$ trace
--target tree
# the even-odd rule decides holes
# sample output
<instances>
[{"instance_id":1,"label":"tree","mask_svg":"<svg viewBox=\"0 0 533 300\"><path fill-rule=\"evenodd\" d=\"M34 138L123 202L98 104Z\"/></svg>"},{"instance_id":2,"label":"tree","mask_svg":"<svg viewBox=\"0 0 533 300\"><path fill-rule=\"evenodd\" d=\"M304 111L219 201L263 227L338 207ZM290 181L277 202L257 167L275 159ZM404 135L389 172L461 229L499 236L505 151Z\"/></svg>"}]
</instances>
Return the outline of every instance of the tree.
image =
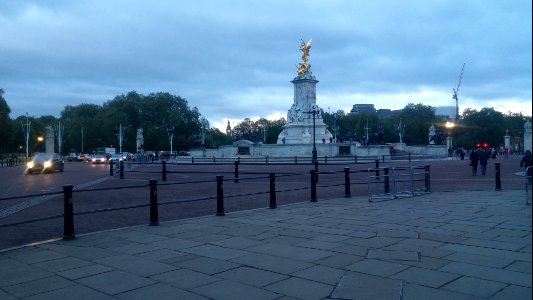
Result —
<instances>
[{"instance_id":1,"label":"tree","mask_svg":"<svg viewBox=\"0 0 533 300\"><path fill-rule=\"evenodd\" d=\"M405 124L405 142L412 145L428 145L428 131L432 124L436 127L441 127L443 122L438 120L435 116L433 108L427 105L410 103L401 110L399 117L402 119L402 124Z\"/></svg>"},{"instance_id":2,"label":"tree","mask_svg":"<svg viewBox=\"0 0 533 300\"><path fill-rule=\"evenodd\" d=\"M0 153L7 151L14 152L11 141L12 138L11 133L12 133L11 122L9 115L11 111L8 105L3 96L4 92L3 89L0 89Z\"/></svg>"},{"instance_id":3,"label":"tree","mask_svg":"<svg viewBox=\"0 0 533 300\"><path fill-rule=\"evenodd\" d=\"M462 147L468 149L473 148L476 143L488 143L492 147L499 147L503 142L503 138L505 130L503 126L504 122L504 117L502 113L494 110L494 108L484 108L479 111L472 109L468 109L464 111L459 126L453 130L453 134L456 147Z\"/></svg>"}]
</instances>

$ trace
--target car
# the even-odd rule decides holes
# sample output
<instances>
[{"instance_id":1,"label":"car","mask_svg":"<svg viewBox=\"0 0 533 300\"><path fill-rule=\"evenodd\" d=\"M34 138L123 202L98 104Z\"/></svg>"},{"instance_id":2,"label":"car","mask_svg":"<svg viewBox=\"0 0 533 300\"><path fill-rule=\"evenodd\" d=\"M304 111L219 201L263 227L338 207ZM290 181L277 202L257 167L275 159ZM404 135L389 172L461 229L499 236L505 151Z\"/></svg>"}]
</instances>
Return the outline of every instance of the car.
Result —
<instances>
[{"instance_id":1,"label":"car","mask_svg":"<svg viewBox=\"0 0 533 300\"><path fill-rule=\"evenodd\" d=\"M96 154L92 159L92 164L103 164L107 163L107 157L105 155L101 154Z\"/></svg>"},{"instance_id":2,"label":"car","mask_svg":"<svg viewBox=\"0 0 533 300\"><path fill-rule=\"evenodd\" d=\"M122 155L122 159L125 160L132 160L132 159L134 155L128 152L123 152L119 155Z\"/></svg>"},{"instance_id":3,"label":"car","mask_svg":"<svg viewBox=\"0 0 533 300\"><path fill-rule=\"evenodd\" d=\"M77 160L80 161L85 161L85 157L88 155L86 154L79 153L77 156Z\"/></svg>"},{"instance_id":4,"label":"car","mask_svg":"<svg viewBox=\"0 0 533 300\"><path fill-rule=\"evenodd\" d=\"M40 173L47 173L51 171L57 171L64 172L64 161L61 155L57 153L39 153L34 156L32 160L27 163L27 167L26 172L27 174L31 174L36 171Z\"/></svg>"},{"instance_id":5,"label":"car","mask_svg":"<svg viewBox=\"0 0 533 300\"><path fill-rule=\"evenodd\" d=\"M125 160L124 156L122 154L117 154L110 156L110 158L108 160L109 163L118 164L120 161Z\"/></svg>"},{"instance_id":6,"label":"car","mask_svg":"<svg viewBox=\"0 0 533 300\"><path fill-rule=\"evenodd\" d=\"M78 159L78 154L74 152L70 152L67 158L67 159L69 162L72 161L77 161Z\"/></svg>"}]
</instances>

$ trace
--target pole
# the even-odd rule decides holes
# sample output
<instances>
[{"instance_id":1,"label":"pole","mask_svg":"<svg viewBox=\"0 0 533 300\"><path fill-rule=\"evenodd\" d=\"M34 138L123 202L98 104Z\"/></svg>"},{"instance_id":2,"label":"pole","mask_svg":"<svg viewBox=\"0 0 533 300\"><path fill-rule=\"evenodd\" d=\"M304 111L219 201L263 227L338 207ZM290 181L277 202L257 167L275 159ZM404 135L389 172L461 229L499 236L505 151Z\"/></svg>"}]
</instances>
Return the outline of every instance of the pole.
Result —
<instances>
[{"instance_id":1,"label":"pole","mask_svg":"<svg viewBox=\"0 0 533 300\"><path fill-rule=\"evenodd\" d=\"M316 184L316 172L315 170L311 170L311 198L310 202L317 202Z\"/></svg>"},{"instance_id":2,"label":"pole","mask_svg":"<svg viewBox=\"0 0 533 300\"><path fill-rule=\"evenodd\" d=\"M64 233L63 240L70 240L75 239L74 228L73 212L73 208L72 191L74 186L70 184L70 185L63 185L64 199Z\"/></svg>"},{"instance_id":3,"label":"pole","mask_svg":"<svg viewBox=\"0 0 533 300\"><path fill-rule=\"evenodd\" d=\"M350 179L349 173L350 175L350 169L349 167L345 167L344 169L345 179L345 197L347 198L351 197Z\"/></svg>"},{"instance_id":4,"label":"pole","mask_svg":"<svg viewBox=\"0 0 533 300\"><path fill-rule=\"evenodd\" d=\"M159 225L158 218L158 209L157 188L157 180L153 179L151 179L150 181L149 179L150 191L150 221L149 225L151 226L155 226Z\"/></svg>"},{"instance_id":5,"label":"pole","mask_svg":"<svg viewBox=\"0 0 533 300\"><path fill-rule=\"evenodd\" d=\"M500 168L500 164L501 163L497 162L495 164L495 177L496 175L495 182L496 185L495 190L497 191L501 191L501 180L500 173L501 175ZM526 175L527 177L527 174Z\"/></svg>"},{"instance_id":6,"label":"pole","mask_svg":"<svg viewBox=\"0 0 533 300\"><path fill-rule=\"evenodd\" d=\"M313 151L312 149L313 162L317 162L317 158L316 141L316 132L315 117L316 111L314 108L312 112L313 118Z\"/></svg>"},{"instance_id":7,"label":"pole","mask_svg":"<svg viewBox=\"0 0 533 300\"><path fill-rule=\"evenodd\" d=\"M224 208L223 189L223 176L216 176L217 186L217 209L216 216L223 216L225 215Z\"/></svg>"},{"instance_id":8,"label":"pole","mask_svg":"<svg viewBox=\"0 0 533 300\"><path fill-rule=\"evenodd\" d=\"M270 190L269 192L270 196L270 203L269 208L272 209L273 209L277 207L276 191L275 184L275 173L271 173L269 174Z\"/></svg>"}]
</instances>

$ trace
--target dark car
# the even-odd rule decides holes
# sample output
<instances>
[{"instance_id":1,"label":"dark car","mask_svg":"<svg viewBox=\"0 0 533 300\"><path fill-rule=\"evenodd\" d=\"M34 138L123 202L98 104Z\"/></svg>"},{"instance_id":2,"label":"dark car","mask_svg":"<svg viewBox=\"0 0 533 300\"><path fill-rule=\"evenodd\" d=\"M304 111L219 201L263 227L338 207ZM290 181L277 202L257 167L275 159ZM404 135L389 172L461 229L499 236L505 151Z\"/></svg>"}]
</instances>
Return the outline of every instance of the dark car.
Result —
<instances>
[{"instance_id":1,"label":"dark car","mask_svg":"<svg viewBox=\"0 0 533 300\"><path fill-rule=\"evenodd\" d=\"M27 168L26 173L30 174L34 172L45 173L52 171L58 171L63 172L64 168L64 161L60 154L56 153L39 153L34 156L32 160L27 163Z\"/></svg>"}]
</instances>

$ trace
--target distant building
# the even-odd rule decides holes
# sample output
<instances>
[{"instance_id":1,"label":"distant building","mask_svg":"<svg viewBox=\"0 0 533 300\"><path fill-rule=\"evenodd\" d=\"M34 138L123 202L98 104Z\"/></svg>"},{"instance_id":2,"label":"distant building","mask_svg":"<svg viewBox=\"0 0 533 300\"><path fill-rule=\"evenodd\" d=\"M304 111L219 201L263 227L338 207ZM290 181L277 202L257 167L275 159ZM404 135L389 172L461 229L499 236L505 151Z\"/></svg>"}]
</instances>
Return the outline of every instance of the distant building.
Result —
<instances>
[{"instance_id":1,"label":"distant building","mask_svg":"<svg viewBox=\"0 0 533 300\"><path fill-rule=\"evenodd\" d=\"M382 109L381 109L378 109L377 112L377 116L380 118L388 118L399 115L401 111L401 110Z\"/></svg>"},{"instance_id":2,"label":"distant building","mask_svg":"<svg viewBox=\"0 0 533 300\"><path fill-rule=\"evenodd\" d=\"M371 112L375 113L376 111L373 104L354 104L352 109L350 112L350 114L356 114L360 113Z\"/></svg>"},{"instance_id":3,"label":"distant building","mask_svg":"<svg viewBox=\"0 0 533 300\"><path fill-rule=\"evenodd\" d=\"M448 118L454 120L455 120L456 116L456 107L454 106L439 106L434 108L435 116L444 118Z\"/></svg>"}]
</instances>

